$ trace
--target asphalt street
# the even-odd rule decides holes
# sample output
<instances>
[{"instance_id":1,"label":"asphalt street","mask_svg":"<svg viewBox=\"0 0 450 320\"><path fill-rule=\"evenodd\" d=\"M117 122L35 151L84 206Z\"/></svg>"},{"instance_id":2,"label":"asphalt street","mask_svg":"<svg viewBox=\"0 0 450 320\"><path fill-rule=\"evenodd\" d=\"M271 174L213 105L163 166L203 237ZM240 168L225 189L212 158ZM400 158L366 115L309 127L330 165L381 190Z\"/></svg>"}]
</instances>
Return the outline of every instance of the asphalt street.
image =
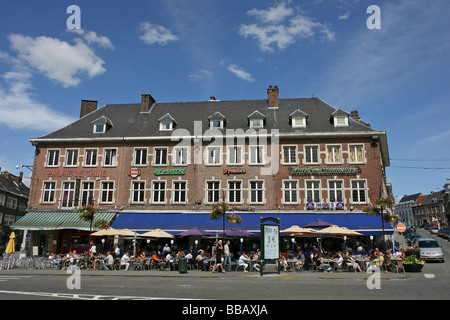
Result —
<instances>
[{"instance_id":1,"label":"asphalt street","mask_svg":"<svg viewBox=\"0 0 450 320\"><path fill-rule=\"evenodd\" d=\"M283 301L292 300L399 300L443 300L450 299L450 291L447 287L450 283L450 242L437 237L422 229L417 231L424 236L437 238L441 245L447 258L445 263L426 263L421 273L364 273L342 272L327 273L307 271L299 272L268 273L260 277L259 273L233 272L222 274L190 270L185 275L175 271L146 270L142 271L82 271L79 277L74 273L54 269L38 270L0 270L0 299L6 300L178 300L185 307L189 301L203 300L220 301L231 301L248 300L256 302L275 300Z\"/></svg>"}]
</instances>

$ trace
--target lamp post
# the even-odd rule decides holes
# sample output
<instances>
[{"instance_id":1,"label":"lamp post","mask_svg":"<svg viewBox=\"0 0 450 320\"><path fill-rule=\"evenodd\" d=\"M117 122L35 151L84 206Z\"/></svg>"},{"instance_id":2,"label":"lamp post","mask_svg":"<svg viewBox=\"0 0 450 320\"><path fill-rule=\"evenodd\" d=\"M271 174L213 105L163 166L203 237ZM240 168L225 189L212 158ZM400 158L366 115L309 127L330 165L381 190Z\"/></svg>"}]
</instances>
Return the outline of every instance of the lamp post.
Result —
<instances>
[{"instance_id":1,"label":"lamp post","mask_svg":"<svg viewBox=\"0 0 450 320\"><path fill-rule=\"evenodd\" d=\"M292 244L292 253L294 256L294 248L295 244L295 240L294 236L291 240Z\"/></svg>"},{"instance_id":2,"label":"lamp post","mask_svg":"<svg viewBox=\"0 0 450 320\"><path fill-rule=\"evenodd\" d=\"M243 247L243 243L244 239L242 238L240 238L240 253L242 256Z\"/></svg>"},{"instance_id":3,"label":"lamp post","mask_svg":"<svg viewBox=\"0 0 450 320\"><path fill-rule=\"evenodd\" d=\"M22 168L25 167L31 171L33 171L33 167L32 165L28 165L20 164L21 165L16 165L16 169Z\"/></svg>"},{"instance_id":4,"label":"lamp post","mask_svg":"<svg viewBox=\"0 0 450 320\"><path fill-rule=\"evenodd\" d=\"M198 241L196 238L195 243L195 256L197 256L197 251Z\"/></svg>"}]
</instances>

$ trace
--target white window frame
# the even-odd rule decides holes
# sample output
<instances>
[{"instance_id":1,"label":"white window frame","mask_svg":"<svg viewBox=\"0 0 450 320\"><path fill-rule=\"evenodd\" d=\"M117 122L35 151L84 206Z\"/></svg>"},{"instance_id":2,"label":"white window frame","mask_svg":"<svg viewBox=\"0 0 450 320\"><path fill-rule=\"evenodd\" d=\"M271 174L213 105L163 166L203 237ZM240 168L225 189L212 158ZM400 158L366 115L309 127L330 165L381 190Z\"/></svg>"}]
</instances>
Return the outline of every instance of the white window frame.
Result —
<instances>
[{"instance_id":1,"label":"white window frame","mask_svg":"<svg viewBox=\"0 0 450 320\"><path fill-rule=\"evenodd\" d=\"M306 202L319 203L322 201L321 188L321 180L305 180L305 192Z\"/></svg>"},{"instance_id":2,"label":"white window frame","mask_svg":"<svg viewBox=\"0 0 450 320\"><path fill-rule=\"evenodd\" d=\"M283 194L282 201L283 204L299 204L299 181L297 180L283 180L282 183L282 190ZM289 199L285 196L289 195Z\"/></svg>"},{"instance_id":3,"label":"white window frame","mask_svg":"<svg viewBox=\"0 0 450 320\"><path fill-rule=\"evenodd\" d=\"M167 166L168 164L168 148L166 147L154 147L153 164L155 166ZM159 157L160 162L159 164L157 161L158 157ZM162 162L163 162L164 159L164 163L160 163ZM165 154L164 152L165 150Z\"/></svg>"},{"instance_id":4,"label":"white window frame","mask_svg":"<svg viewBox=\"0 0 450 320\"><path fill-rule=\"evenodd\" d=\"M174 147L173 150L172 155L173 165L178 166L184 166L189 165L189 161L190 157L189 148L187 147ZM181 152L181 153L179 152L180 150Z\"/></svg>"},{"instance_id":5,"label":"white window frame","mask_svg":"<svg viewBox=\"0 0 450 320\"><path fill-rule=\"evenodd\" d=\"M320 146L318 145L304 145L304 151L303 164L314 165L319 164L320 162ZM313 161L314 159L314 153L316 153L317 159L317 161ZM311 150L310 151L310 154L309 159L307 149ZM315 151L315 152L312 151L316 150Z\"/></svg>"},{"instance_id":6,"label":"white window frame","mask_svg":"<svg viewBox=\"0 0 450 320\"><path fill-rule=\"evenodd\" d=\"M142 167L147 166L148 161L148 148L134 148L133 157L133 162L135 166L138 166ZM145 155L143 155L143 153L145 150ZM138 152L140 153L138 156Z\"/></svg>"},{"instance_id":7,"label":"white window frame","mask_svg":"<svg viewBox=\"0 0 450 320\"><path fill-rule=\"evenodd\" d=\"M83 181L81 184L81 206L94 205L95 201L94 193L95 189L95 182L93 181Z\"/></svg>"},{"instance_id":8,"label":"white window frame","mask_svg":"<svg viewBox=\"0 0 450 320\"><path fill-rule=\"evenodd\" d=\"M162 131L173 131L173 121L161 121L160 123L159 130Z\"/></svg>"},{"instance_id":9,"label":"white window frame","mask_svg":"<svg viewBox=\"0 0 450 320\"><path fill-rule=\"evenodd\" d=\"M364 149L364 145L362 144L349 144L348 147L349 151L348 152L348 162L352 164L361 164L365 163L365 158L364 153L365 155ZM358 152L357 149L359 146L361 149L361 160L357 159ZM356 155L355 156L355 160L353 162L351 158L352 154Z\"/></svg>"},{"instance_id":10,"label":"white window frame","mask_svg":"<svg viewBox=\"0 0 450 320\"><path fill-rule=\"evenodd\" d=\"M106 123L98 123L93 125L93 133L99 134L100 133L105 133L106 131ZM101 126L101 130L102 131L98 130Z\"/></svg>"},{"instance_id":11,"label":"white window frame","mask_svg":"<svg viewBox=\"0 0 450 320\"><path fill-rule=\"evenodd\" d=\"M351 189L351 202L354 204L363 204L367 203L367 180L365 179L352 179L351 181L350 179ZM357 201L355 201L355 192L357 192ZM355 189L354 185L354 182L358 184ZM363 188L361 188L360 183L364 184ZM363 195L364 199L361 199L361 195ZM360 193L363 192L363 194Z\"/></svg>"},{"instance_id":12,"label":"white window frame","mask_svg":"<svg viewBox=\"0 0 450 320\"><path fill-rule=\"evenodd\" d=\"M77 167L78 165L78 163L79 149L66 149L65 156L65 166L68 167ZM75 152L75 156L74 154Z\"/></svg>"},{"instance_id":13,"label":"white window frame","mask_svg":"<svg viewBox=\"0 0 450 320\"><path fill-rule=\"evenodd\" d=\"M305 128L306 126L306 117L293 117L292 120L292 128Z\"/></svg>"},{"instance_id":14,"label":"white window frame","mask_svg":"<svg viewBox=\"0 0 450 320\"><path fill-rule=\"evenodd\" d=\"M75 189L75 181L64 181L62 182L61 201L61 208L70 209L74 207ZM65 197L67 197L66 199L65 201Z\"/></svg>"},{"instance_id":15,"label":"white window frame","mask_svg":"<svg viewBox=\"0 0 450 320\"><path fill-rule=\"evenodd\" d=\"M205 203L209 204L220 201L221 194L220 196L221 187L221 181L219 180L209 180L205 181L206 198ZM209 184L213 184L210 187Z\"/></svg>"},{"instance_id":16,"label":"white window frame","mask_svg":"<svg viewBox=\"0 0 450 320\"><path fill-rule=\"evenodd\" d=\"M248 203L253 204L264 204L265 202L265 187L264 180L249 180L248 184L249 192L249 196ZM253 187L252 184L256 184ZM257 199L254 202L253 199Z\"/></svg>"},{"instance_id":17,"label":"white window frame","mask_svg":"<svg viewBox=\"0 0 450 320\"><path fill-rule=\"evenodd\" d=\"M343 180L329 179L331 180L327 180L328 188L328 192L329 202L335 202L339 202L343 203L345 198L344 197L344 182ZM340 187L336 186L336 183L340 183ZM340 191L340 195L341 199L339 200L338 194ZM334 201L332 199L332 195L335 199ZM330 184L334 183L333 184L333 185Z\"/></svg>"},{"instance_id":18,"label":"white window frame","mask_svg":"<svg viewBox=\"0 0 450 320\"><path fill-rule=\"evenodd\" d=\"M215 166L222 165L222 147L218 146L210 146L205 149L206 152L205 157L205 161L207 165L211 166Z\"/></svg>"},{"instance_id":19,"label":"white window frame","mask_svg":"<svg viewBox=\"0 0 450 320\"><path fill-rule=\"evenodd\" d=\"M224 121L223 119L210 119L210 128L213 129L213 128L218 129L223 129L223 125ZM215 125L216 122L219 125Z\"/></svg>"},{"instance_id":20,"label":"white window frame","mask_svg":"<svg viewBox=\"0 0 450 320\"><path fill-rule=\"evenodd\" d=\"M84 162L84 167L95 167L97 166L98 158L98 149L94 148L88 148L90 149L85 149ZM91 156L91 160L89 164L88 162L89 154L95 152L95 162L94 164L92 160L93 158L92 154L89 156Z\"/></svg>"},{"instance_id":21,"label":"white window frame","mask_svg":"<svg viewBox=\"0 0 450 320\"><path fill-rule=\"evenodd\" d=\"M265 160L264 151L265 150L264 146L256 145L250 145L249 148L249 165L263 165L265 164ZM254 162L253 163L252 158L255 158L256 162ZM259 156L259 162L258 159L258 154ZM261 151L257 151L256 150L259 150ZM255 151L257 152L256 153L255 155Z\"/></svg>"},{"instance_id":22,"label":"white window frame","mask_svg":"<svg viewBox=\"0 0 450 320\"><path fill-rule=\"evenodd\" d=\"M165 204L166 202L167 188L167 181L163 180L154 180L156 181L152 181L152 187L151 200L152 204ZM157 195L158 200L155 200L155 195ZM162 189L161 184L164 184ZM158 188L156 188L157 183L158 184ZM161 201L161 194L163 199Z\"/></svg>"},{"instance_id":23,"label":"white window frame","mask_svg":"<svg viewBox=\"0 0 450 320\"><path fill-rule=\"evenodd\" d=\"M113 167L117 166L117 149L115 148L106 148L104 149L103 162L103 166L106 167ZM113 154L109 156L110 158L110 162L112 163L108 164L106 163L108 158L108 152L112 152Z\"/></svg>"},{"instance_id":24,"label":"white window frame","mask_svg":"<svg viewBox=\"0 0 450 320\"><path fill-rule=\"evenodd\" d=\"M329 164L341 164L343 163L342 156L342 147L341 145L333 144L329 144L331 145L326 145L326 163ZM330 154L329 150L331 147L332 159L330 159L329 154ZM336 154L339 158L338 157L338 161L334 161L336 160Z\"/></svg>"},{"instance_id":25,"label":"white window frame","mask_svg":"<svg viewBox=\"0 0 450 320\"><path fill-rule=\"evenodd\" d=\"M262 118L252 118L254 119L250 119L250 128L258 129L260 128L264 128L264 119ZM259 124L258 124L254 122L259 121Z\"/></svg>"},{"instance_id":26,"label":"white window frame","mask_svg":"<svg viewBox=\"0 0 450 320\"><path fill-rule=\"evenodd\" d=\"M282 164L287 165L289 165L298 164L297 149L297 145L283 145L282 148ZM286 161L285 152L285 148L289 150L288 155L288 161ZM292 155L294 155L294 160L293 162L291 161ZM294 148L294 151L291 149ZM293 154L291 153L293 152Z\"/></svg>"},{"instance_id":27,"label":"white window frame","mask_svg":"<svg viewBox=\"0 0 450 320\"><path fill-rule=\"evenodd\" d=\"M46 167L58 167L59 165L60 149L49 149L47 152Z\"/></svg>"},{"instance_id":28,"label":"white window frame","mask_svg":"<svg viewBox=\"0 0 450 320\"><path fill-rule=\"evenodd\" d=\"M175 180L173 181L172 182L172 204L186 204L188 200L187 199L187 189L188 191L187 185L187 181L183 180ZM184 197L184 200L181 199ZM184 183L184 188L183 186Z\"/></svg>"},{"instance_id":29,"label":"white window frame","mask_svg":"<svg viewBox=\"0 0 450 320\"><path fill-rule=\"evenodd\" d=\"M242 161L244 160L243 153L243 146L237 145L235 146L228 146L227 149L227 164L230 165L241 165L245 162Z\"/></svg>"},{"instance_id":30,"label":"white window frame","mask_svg":"<svg viewBox=\"0 0 450 320\"><path fill-rule=\"evenodd\" d=\"M115 185L114 181L106 180L108 181L102 181L101 184L100 203L105 204L113 204L114 202ZM106 198L104 201L104 196L106 192ZM106 184L106 189L105 187ZM112 188L111 186L112 184Z\"/></svg>"},{"instance_id":31,"label":"white window frame","mask_svg":"<svg viewBox=\"0 0 450 320\"><path fill-rule=\"evenodd\" d=\"M144 204L145 202L145 189L146 191L145 181L139 180L137 181L132 181L131 190L131 199L130 199L132 204Z\"/></svg>"},{"instance_id":32,"label":"white window frame","mask_svg":"<svg viewBox=\"0 0 450 320\"><path fill-rule=\"evenodd\" d=\"M42 194L41 203L44 204L54 204L55 202L56 196L55 198L56 192L57 181L43 181ZM46 201L46 192L48 192L48 198Z\"/></svg>"},{"instance_id":33,"label":"white window frame","mask_svg":"<svg viewBox=\"0 0 450 320\"><path fill-rule=\"evenodd\" d=\"M242 204L243 202L243 184L242 180L228 180L227 183L227 188L228 202L234 204ZM235 201L239 195L239 201ZM239 184L239 187L237 187L237 184ZM233 184L233 186L230 185Z\"/></svg>"},{"instance_id":34,"label":"white window frame","mask_svg":"<svg viewBox=\"0 0 450 320\"><path fill-rule=\"evenodd\" d=\"M334 126L337 127L347 127L348 125L348 116L334 116L333 121L334 119Z\"/></svg>"}]
</instances>

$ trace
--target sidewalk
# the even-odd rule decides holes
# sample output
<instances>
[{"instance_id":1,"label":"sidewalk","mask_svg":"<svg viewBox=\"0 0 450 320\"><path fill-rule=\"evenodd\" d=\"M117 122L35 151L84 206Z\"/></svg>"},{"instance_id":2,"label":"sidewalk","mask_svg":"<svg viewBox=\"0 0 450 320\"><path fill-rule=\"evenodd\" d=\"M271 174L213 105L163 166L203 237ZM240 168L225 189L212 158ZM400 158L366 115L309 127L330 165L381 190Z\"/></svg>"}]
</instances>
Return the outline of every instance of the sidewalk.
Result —
<instances>
[{"instance_id":1,"label":"sidewalk","mask_svg":"<svg viewBox=\"0 0 450 320\"><path fill-rule=\"evenodd\" d=\"M224 273L214 273L198 270L188 270L187 273L180 273L176 271L142 270L143 271L126 271L122 270L118 271L92 270L81 270L81 275L91 277L140 277L144 278L157 277L208 279L268 279L291 280L334 280L338 279L347 280L366 280L373 274L364 272L335 272L327 273L315 271L283 272L279 274L272 272L264 273L261 277L259 272L253 272L245 273L241 271L235 271ZM73 273L67 270L63 271L52 268L42 270L34 269L30 270L24 269L20 269L0 270L0 276L10 275L47 276L68 276ZM381 280L403 280L411 278L408 274L381 271L380 276Z\"/></svg>"}]
</instances>

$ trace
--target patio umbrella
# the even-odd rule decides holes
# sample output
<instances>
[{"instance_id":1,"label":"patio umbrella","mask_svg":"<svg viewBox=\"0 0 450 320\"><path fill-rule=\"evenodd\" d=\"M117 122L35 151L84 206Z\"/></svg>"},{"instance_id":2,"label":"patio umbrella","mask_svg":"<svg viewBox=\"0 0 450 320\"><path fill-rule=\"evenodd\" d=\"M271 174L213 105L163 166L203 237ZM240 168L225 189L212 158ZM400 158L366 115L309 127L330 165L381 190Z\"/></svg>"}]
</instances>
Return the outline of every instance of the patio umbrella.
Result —
<instances>
[{"instance_id":1,"label":"patio umbrella","mask_svg":"<svg viewBox=\"0 0 450 320\"><path fill-rule=\"evenodd\" d=\"M317 220L313 222L303 226L303 228L322 228L332 226L332 223L330 223L320 219Z\"/></svg>"},{"instance_id":2,"label":"patio umbrella","mask_svg":"<svg viewBox=\"0 0 450 320\"><path fill-rule=\"evenodd\" d=\"M197 227L194 227L190 229L183 232L177 235L180 236L211 236L212 234L202 229Z\"/></svg>"},{"instance_id":3,"label":"patio umbrella","mask_svg":"<svg viewBox=\"0 0 450 320\"><path fill-rule=\"evenodd\" d=\"M7 245L5 252L6 253L9 255L15 252L15 233L13 232L11 232L8 244Z\"/></svg>"},{"instance_id":4,"label":"patio umbrella","mask_svg":"<svg viewBox=\"0 0 450 320\"><path fill-rule=\"evenodd\" d=\"M333 225L331 226L330 226L321 230L316 231L321 234L325 234L342 236L359 235L363 235L355 231L349 230L348 228L342 227L338 227L337 225Z\"/></svg>"},{"instance_id":5,"label":"patio umbrella","mask_svg":"<svg viewBox=\"0 0 450 320\"><path fill-rule=\"evenodd\" d=\"M142 236L136 232L129 229L121 229L117 231L121 232L118 234L121 236L128 236L133 237Z\"/></svg>"},{"instance_id":6,"label":"patio umbrella","mask_svg":"<svg viewBox=\"0 0 450 320\"><path fill-rule=\"evenodd\" d=\"M111 228L107 228L109 229L103 229L93 233L92 236L109 236L122 235L122 231L117 229Z\"/></svg>"},{"instance_id":7,"label":"patio umbrella","mask_svg":"<svg viewBox=\"0 0 450 320\"><path fill-rule=\"evenodd\" d=\"M317 231L309 228L302 228L297 225L294 225L286 229L280 231L280 233L282 233L293 234L297 236L308 235L312 235L317 233Z\"/></svg>"},{"instance_id":8,"label":"patio umbrella","mask_svg":"<svg viewBox=\"0 0 450 320\"><path fill-rule=\"evenodd\" d=\"M154 230L147 232L141 235L143 237L161 238L174 238L175 236L169 233L168 233L161 229L154 229Z\"/></svg>"},{"instance_id":9,"label":"patio umbrella","mask_svg":"<svg viewBox=\"0 0 450 320\"><path fill-rule=\"evenodd\" d=\"M232 228L225 231L225 236L236 237L248 237L255 236L257 235L244 229L238 228ZM219 234L222 235L222 233Z\"/></svg>"}]
</instances>

